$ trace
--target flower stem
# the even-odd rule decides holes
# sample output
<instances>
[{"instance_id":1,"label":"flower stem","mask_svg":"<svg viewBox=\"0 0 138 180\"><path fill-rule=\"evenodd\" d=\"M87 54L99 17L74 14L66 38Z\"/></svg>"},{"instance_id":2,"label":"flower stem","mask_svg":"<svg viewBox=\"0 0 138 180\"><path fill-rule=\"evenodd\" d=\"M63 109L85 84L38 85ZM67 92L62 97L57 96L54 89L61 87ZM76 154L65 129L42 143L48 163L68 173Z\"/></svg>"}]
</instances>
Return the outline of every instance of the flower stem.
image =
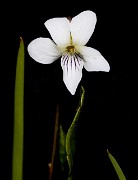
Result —
<instances>
[{"instance_id":1,"label":"flower stem","mask_svg":"<svg viewBox=\"0 0 138 180\"><path fill-rule=\"evenodd\" d=\"M59 112L59 107L58 104L56 110L55 125L54 130L53 143L52 154L51 158L51 162L48 164L49 168L49 175L48 180L51 180L52 179L53 171L55 157L56 151L57 137L58 126Z\"/></svg>"}]
</instances>

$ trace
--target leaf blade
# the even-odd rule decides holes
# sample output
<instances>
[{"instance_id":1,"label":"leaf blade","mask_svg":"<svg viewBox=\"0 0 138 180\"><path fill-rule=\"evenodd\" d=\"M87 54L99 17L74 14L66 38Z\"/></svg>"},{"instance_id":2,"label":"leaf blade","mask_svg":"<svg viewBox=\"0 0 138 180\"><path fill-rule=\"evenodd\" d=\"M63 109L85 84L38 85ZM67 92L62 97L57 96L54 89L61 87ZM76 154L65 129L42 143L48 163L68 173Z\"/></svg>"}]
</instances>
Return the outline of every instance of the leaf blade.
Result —
<instances>
[{"instance_id":1,"label":"leaf blade","mask_svg":"<svg viewBox=\"0 0 138 180\"><path fill-rule=\"evenodd\" d=\"M64 169L64 165L66 160L66 151L65 147L66 139L66 135L63 130L62 126L60 124L59 129L59 157L61 165L61 169L63 173Z\"/></svg>"},{"instance_id":2,"label":"leaf blade","mask_svg":"<svg viewBox=\"0 0 138 180\"><path fill-rule=\"evenodd\" d=\"M23 172L22 173L23 169L23 132L24 112L24 43L22 38L20 38L19 50L18 51L16 69L15 83L14 102L14 124L13 129L14 127L13 134L13 146L12 163L12 180L22 180Z\"/></svg>"},{"instance_id":3,"label":"leaf blade","mask_svg":"<svg viewBox=\"0 0 138 180\"><path fill-rule=\"evenodd\" d=\"M107 150L107 153L110 160L118 176L119 180L126 180L126 178L121 168L116 160L112 154Z\"/></svg>"},{"instance_id":4,"label":"leaf blade","mask_svg":"<svg viewBox=\"0 0 138 180\"><path fill-rule=\"evenodd\" d=\"M66 145L67 159L69 167L69 175L68 180L71 180L72 178L72 174L71 176L73 164L73 160L74 156L73 158L75 151L75 131L76 127L80 114L83 104L84 100L84 98L85 91L82 85L81 88L81 95L79 105L76 112L75 116L68 130L66 137Z\"/></svg>"}]
</instances>

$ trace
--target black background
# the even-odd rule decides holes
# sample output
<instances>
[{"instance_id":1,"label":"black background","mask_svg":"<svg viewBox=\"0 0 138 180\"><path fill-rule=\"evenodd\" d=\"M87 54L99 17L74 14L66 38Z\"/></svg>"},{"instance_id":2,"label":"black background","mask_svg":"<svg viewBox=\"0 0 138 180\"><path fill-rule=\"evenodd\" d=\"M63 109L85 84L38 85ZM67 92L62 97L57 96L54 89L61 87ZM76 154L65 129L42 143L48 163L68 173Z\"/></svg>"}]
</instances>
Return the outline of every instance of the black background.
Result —
<instances>
[{"instance_id":1,"label":"black background","mask_svg":"<svg viewBox=\"0 0 138 180\"><path fill-rule=\"evenodd\" d=\"M118 178L107 155L107 149L115 156L128 180L137 179L137 141L138 132L137 131L137 122L138 116L137 112L138 94L138 89L137 85L138 77L138 47L137 34L138 18L136 6L133 1L120 4L120 2L105 2L105 3L89 1L78 2L72 1L67 1L63 2L57 1L54 2L42 1L30 3L23 1L16 4L6 4L2 15L1 36L2 53L1 56L1 87L2 91L1 96L1 131L0 129L1 148L0 161L1 165L0 180L11 180L11 167L13 119L14 91L14 85L16 62L20 37L23 38L25 46L25 107L24 114L25 118L24 125L25 134L24 141L24 180L41 179L47 179L48 173L48 165L51 155L54 121L57 102L59 102L60 108L60 120L66 132L75 114L79 99L79 93L80 85L82 85L86 91L84 105L78 125L77 134L77 150L75 172L76 180L80 179L92 179L99 180L104 179L117 180ZM31 41L38 37L47 37L51 38L43 23L48 19L58 17L74 16L85 10L91 10L95 12L97 16L97 22L95 30L87 45L100 51L109 63L111 68L110 72L88 72L83 68L83 77L74 96L69 93L62 80L62 70L60 64L60 59L49 65L43 65L36 62L29 56L26 48ZM55 173L56 179L58 179L58 167Z\"/></svg>"}]
</instances>

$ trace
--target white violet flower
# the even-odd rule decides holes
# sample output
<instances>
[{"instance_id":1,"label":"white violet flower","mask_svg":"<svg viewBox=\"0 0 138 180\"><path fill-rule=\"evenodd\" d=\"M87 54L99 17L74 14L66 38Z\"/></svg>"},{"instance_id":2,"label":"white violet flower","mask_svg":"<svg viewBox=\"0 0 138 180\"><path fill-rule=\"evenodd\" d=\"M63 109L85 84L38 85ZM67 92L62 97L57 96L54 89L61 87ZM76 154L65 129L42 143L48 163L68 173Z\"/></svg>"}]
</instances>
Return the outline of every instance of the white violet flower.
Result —
<instances>
[{"instance_id":1,"label":"white violet flower","mask_svg":"<svg viewBox=\"0 0 138 180\"><path fill-rule=\"evenodd\" d=\"M82 77L82 71L83 67L88 71L102 71L109 72L110 68L109 64L101 54L101 53L93 48L85 46L92 34L95 28L97 18L95 13L87 9L71 19L65 17L61 18L53 18L48 20L44 23L51 36L53 40L46 38L41 37L34 40L28 45L28 51L30 56L36 61L43 64L49 64L61 57L61 66L63 70L63 80L67 88L73 96Z\"/></svg>"}]
</instances>

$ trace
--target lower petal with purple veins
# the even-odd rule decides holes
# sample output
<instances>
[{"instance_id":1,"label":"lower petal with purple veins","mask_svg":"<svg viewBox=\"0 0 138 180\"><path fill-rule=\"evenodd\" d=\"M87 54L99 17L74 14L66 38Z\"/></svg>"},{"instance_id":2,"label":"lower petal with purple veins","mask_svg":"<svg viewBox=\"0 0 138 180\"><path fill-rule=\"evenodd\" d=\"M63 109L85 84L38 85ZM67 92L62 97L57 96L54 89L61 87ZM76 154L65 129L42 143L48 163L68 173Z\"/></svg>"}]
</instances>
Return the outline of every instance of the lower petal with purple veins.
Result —
<instances>
[{"instance_id":1,"label":"lower petal with purple veins","mask_svg":"<svg viewBox=\"0 0 138 180\"><path fill-rule=\"evenodd\" d=\"M63 80L67 88L73 96L75 94L77 87L82 77L82 71L84 63L84 62L80 55L76 54L64 53L61 58L61 66L63 70Z\"/></svg>"}]
</instances>

